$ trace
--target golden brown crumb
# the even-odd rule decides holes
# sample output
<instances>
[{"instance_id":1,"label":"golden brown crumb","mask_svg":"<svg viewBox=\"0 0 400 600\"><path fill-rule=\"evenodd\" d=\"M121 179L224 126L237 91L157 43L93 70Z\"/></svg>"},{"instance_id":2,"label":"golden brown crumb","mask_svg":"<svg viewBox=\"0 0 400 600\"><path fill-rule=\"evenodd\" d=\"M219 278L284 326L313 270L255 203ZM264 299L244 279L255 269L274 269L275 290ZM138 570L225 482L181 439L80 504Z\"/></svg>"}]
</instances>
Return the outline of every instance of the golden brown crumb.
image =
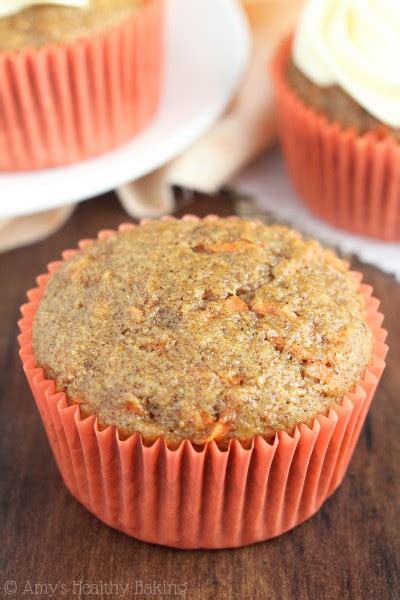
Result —
<instances>
[{"instance_id":1,"label":"golden brown crumb","mask_svg":"<svg viewBox=\"0 0 400 600\"><path fill-rule=\"evenodd\" d=\"M341 88L338 86L321 87L313 83L297 68L292 60L288 64L287 74L288 80L291 86L306 105L311 107L322 113L332 122L337 122L345 128L354 128L358 133L363 134L368 132L372 132L380 138L391 136L398 142L400 142L400 129L391 128L374 117L362 107Z\"/></svg>"},{"instance_id":2,"label":"golden brown crumb","mask_svg":"<svg viewBox=\"0 0 400 600\"><path fill-rule=\"evenodd\" d=\"M138 430L147 442L164 435L172 445L185 438L199 444L214 439L222 443L234 437L246 442L257 434L270 438L278 430L292 431L298 423L310 423L317 414L324 412L347 391L352 389L371 357L372 335L366 323L363 299L358 293L356 279L341 260L314 241L304 241L296 232L280 226L269 227L248 221L222 219L215 221L185 221L153 222L93 243L65 262L50 278L33 324L34 356L47 375L56 380L58 390L65 390L70 403L79 402L84 413L97 415L102 425L115 424L124 436Z\"/></svg>"},{"instance_id":3,"label":"golden brown crumb","mask_svg":"<svg viewBox=\"0 0 400 600\"><path fill-rule=\"evenodd\" d=\"M94 31L100 31L106 27L112 26L122 19L135 13L147 0L92 0L87 8L80 8L56 5L40 5L36 7L31 7L11 16L0 18L0 50L9 50L16 51L26 48L38 48L47 44L57 44L74 41Z\"/></svg>"}]
</instances>

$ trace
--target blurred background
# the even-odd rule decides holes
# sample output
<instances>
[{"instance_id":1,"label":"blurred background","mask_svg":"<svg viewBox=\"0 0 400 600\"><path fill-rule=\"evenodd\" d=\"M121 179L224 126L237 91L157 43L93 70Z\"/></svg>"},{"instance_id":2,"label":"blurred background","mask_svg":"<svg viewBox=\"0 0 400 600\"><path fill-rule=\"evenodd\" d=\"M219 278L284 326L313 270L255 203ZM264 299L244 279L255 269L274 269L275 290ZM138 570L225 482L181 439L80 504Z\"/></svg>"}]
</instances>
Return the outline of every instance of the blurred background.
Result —
<instances>
[{"instance_id":1,"label":"blurred background","mask_svg":"<svg viewBox=\"0 0 400 600\"><path fill-rule=\"evenodd\" d=\"M193 191L211 195L227 188L239 198L246 198L239 211L248 216L255 213L286 222L348 254L352 254L400 278L400 245L350 233L325 221L310 211L293 188L285 169L278 143L278 122L271 71L271 62L283 38L294 29L303 0L203 0L168 0L163 31L163 72L161 80L159 104L155 113L143 129L129 141L97 157L76 161L70 165L54 165L48 168L0 171L0 248L2 252L37 241L55 233L70 218L78 203L111 191L122 207L127 218L158 217L184 207L190 212ZM213 210L219 211L217 199Z\"/></svg>"}]
</instances>

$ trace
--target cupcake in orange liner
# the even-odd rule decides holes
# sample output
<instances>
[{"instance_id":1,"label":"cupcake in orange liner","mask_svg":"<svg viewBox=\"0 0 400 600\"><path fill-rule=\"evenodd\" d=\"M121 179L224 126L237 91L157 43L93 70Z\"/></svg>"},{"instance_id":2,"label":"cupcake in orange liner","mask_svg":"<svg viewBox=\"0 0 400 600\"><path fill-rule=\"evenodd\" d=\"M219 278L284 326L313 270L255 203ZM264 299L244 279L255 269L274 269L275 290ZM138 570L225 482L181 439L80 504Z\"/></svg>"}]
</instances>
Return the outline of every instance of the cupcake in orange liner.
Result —
<instances>
[{"instance_id":1,"label":"cupcake in orange liner","mask_svg":"<svg viewBox=\"0 0 400 600\"><path fill-rule=\"evenodd\" d=\"M203 220L189 216L181 220L170 219L120 227L119 232L101 231L97 242L83 240L77 249L63 252L63 260L49 264L49 273L37 277L38 287L28 292L29 302L22 307L20 356L63 480L74 497L106 524L144 541L182 548L220 548L241 546L278 536L312 516L342 481L382 371L387 350L379 305L370 286L361 283L361 275L348 271L348 265L312 241L306 242L292 230L234 218L222 219L211 216Z\"/></svg>"},{"instance_id":2,"label":"cupcake in orange liner","mask_svg":"<svg viewBox=\"0 0 400 600\"><path fill-rule=\"evenodd\" d=\"M400 13L394 5L384 1L375 15L373 4L343 0L334 4L326 0L312 0L305 9L294 36L284 41L276 54L272 67L279 117L281 143L288 171L295 189L312 212L335 226L357 234L392 241L400 241L400 86L394 48L399 40Z\"/></svg>"},{"instance_id":3,"label":"cupcake in orange liner","mask_svg":"<svg viewBox=\"0 0 400 600\"><path fill-rule=\"evenodd\" d=\"M0 7L0 171L17 171L32 170L77 162L111 150L130 140L151 121L158 107L163 69L163 0L73 0L42 2L31 0L16 3L12 0Z\"/></svg>"}]
</instances>

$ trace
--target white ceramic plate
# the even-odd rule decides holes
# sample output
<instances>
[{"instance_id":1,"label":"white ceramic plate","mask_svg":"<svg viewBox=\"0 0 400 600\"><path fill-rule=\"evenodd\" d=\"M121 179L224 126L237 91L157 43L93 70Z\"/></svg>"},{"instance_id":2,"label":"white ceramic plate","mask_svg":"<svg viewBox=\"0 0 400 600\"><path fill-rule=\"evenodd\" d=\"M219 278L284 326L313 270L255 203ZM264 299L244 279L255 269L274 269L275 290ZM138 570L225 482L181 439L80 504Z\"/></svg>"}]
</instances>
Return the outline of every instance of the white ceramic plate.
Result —
<instances>
[{"instance_id":1,"label":"white ceramic plate","mask_svg":"<svg viewBox=\"0 0 400 600\"><path fill-rule=\"evenodd\" d=\"M147 129L132 141L108 154L70 166L20 174L0 174L0 218L7 218L49 209L92 197L115 188L122 184L147 174L180 153L209 128L223 111L241 80L249 57L250 37L246 20L236 0L167 0L168 12L166 32L167 38L167 60L165 86L158 116Z\"/></svg>"}]
</instances>

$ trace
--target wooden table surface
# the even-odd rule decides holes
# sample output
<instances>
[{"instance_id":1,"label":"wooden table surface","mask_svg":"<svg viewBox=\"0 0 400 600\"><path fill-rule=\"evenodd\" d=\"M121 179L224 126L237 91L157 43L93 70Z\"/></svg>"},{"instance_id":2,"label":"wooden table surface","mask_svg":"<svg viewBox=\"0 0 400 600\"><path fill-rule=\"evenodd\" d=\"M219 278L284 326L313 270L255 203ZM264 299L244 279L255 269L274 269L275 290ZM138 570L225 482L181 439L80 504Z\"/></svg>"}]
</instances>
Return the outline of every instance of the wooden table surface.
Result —
<instances>
[{"instance_id":1,"label":"wooden table surface","mask_svg":"<svg viewBox=\"0 0 400 600\"><path fill-rule=\"evenodd\" d=\"M113 195L109 194L82 204L59 233L38 244L1 255L2 294L0 312L0 391L2 410L0 439L1 451L0 475L1 479L0 598L112 598L265 599L375 599L400 597L399 565L400 501L400 284L371 266L358 265L382 302L390 349L386 369L343 484L316 516L296 529L275 540L235 550L211 551L179 551L139 542L105 526L78 504L64 487L49 448L43 427L21 368L16 342L19 307L24 301L25 291L34 285L34 276L45 271L46 262L58 258L62 250L74 246L79 239L94 236L100 228L112 228L127 218ZM233 200L227 196L214 200L198 197L188 210L200 215L215 212L222 215L234 213Z\"/></svg>"}]
</instances>

